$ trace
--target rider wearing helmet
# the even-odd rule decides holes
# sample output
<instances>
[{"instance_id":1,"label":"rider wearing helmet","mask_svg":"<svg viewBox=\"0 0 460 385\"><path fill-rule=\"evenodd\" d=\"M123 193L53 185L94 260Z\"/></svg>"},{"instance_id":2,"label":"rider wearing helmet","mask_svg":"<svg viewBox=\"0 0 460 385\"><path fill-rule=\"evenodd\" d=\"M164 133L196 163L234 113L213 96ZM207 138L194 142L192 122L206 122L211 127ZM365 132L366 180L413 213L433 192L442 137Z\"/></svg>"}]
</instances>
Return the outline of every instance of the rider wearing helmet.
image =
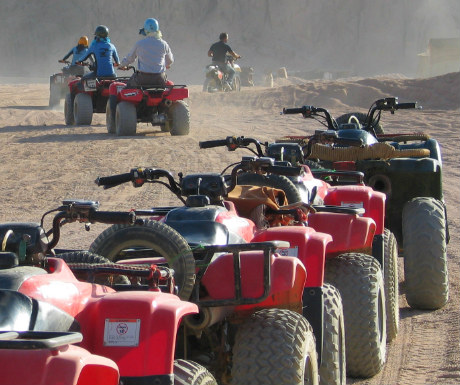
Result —
<instances>
[{"instance_id":1,"label":"rider wearing helmet","mask_svg":"<svg viewBox=\"0 0 460 385\"><path fill-rule=\"evenodd\" d=\"M212 58L212 63L218 66L222 71L228 75L227 86L232 89L233 80L235 73L234 69L229 63L228 65L227 56L229 55L236 59L240 58L241 56L235 53L227 43L228 41L228 35L226 32L222 32L219 36L219 41L211 45L207 55Z\"/></svg>"},{"instance_id":2,"label":"rider wearing helmet","mask_svg":"<svg viewBox=\"0 0 460 385\"><path fill-rule=\"evenodd\" d=\"M96 28L94 35L94 39L89 48L85 56L81 57L80 61L83 61L87 59L92 55L95 60L96 71L90 73L85 75L84 78L97 77L116 77L116 74L114 70L114 66L118 66L119 62L119 59L117 51L114 45L110 42L109 33L109 29L105 26L101 25Z\"/></svg>"},{"instance_id":3,"label":"rider wearing helmet","mask_svg":"<svg viewBox=\"0 0 460 385\"><path fill-rule=\"evenodd\" d=\"M125 67L134 62L137 57L138 63L138 71L134 73L128 81L126 86L153 85L164 86L166 82L166 69L169 69L174 61L174 58L168 43L162 39L162 35L159 29L159 25L157 20L153 18L149 18L145 20L144 27L139 32L144 38L136 42L132 50L123 59L120 64L120 69L128 69Z\"/></svg>"},{"instance_id":4,"label":"rider wearing helmet","mask_svg":"<svg viewBox=\"0 0 460 385\"><path fill-rule=\"evenodd\" d=\"M62 63L66 63L66 61L72 54L72 60L69 66L64 68L62 72L74 75L81 76L84 74L84 67L80 66L76 64L87 53L88 49L88 36L81 36L78 41L77 46L73 47L59 62Z\"/></svg>"}]
</instances>

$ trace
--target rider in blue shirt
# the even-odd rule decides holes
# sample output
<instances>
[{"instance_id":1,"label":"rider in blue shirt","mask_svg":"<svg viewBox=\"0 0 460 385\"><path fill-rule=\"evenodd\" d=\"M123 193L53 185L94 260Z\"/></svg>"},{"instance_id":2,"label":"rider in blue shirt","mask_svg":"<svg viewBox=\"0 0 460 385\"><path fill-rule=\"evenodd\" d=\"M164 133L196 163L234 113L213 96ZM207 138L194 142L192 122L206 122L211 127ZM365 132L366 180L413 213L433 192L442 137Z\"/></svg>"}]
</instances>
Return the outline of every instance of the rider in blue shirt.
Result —
<instances>
[{"instance_id":1,"label":"rider in blue shirt","mask_svg":"<svg viewBox=\"0 0 460 385\"><path fill-rule=\"evenodd\" d=\"M118 66L119 62L119 59L117 51L114 45L110 41L109 36L108 38L109 31L106 26L100 25L95 29L95 37L88 50L85 56L80 59L80 61L87 60L89 56L93 55L95 59L96 70L86 75L82 78L101 77L117 77L113 66Z\"/></svg>"}]
</instances>

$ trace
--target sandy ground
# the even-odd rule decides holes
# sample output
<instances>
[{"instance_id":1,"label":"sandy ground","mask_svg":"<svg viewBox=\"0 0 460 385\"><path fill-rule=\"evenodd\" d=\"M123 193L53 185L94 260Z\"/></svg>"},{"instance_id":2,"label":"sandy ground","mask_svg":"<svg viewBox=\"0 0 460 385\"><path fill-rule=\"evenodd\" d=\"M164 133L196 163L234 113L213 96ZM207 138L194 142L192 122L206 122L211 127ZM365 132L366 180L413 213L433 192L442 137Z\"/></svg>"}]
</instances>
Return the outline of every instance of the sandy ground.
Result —
<instances>
[{"instance_id":1,"label":"sandy ground","mask_svg":"<svg viewBox=\"0 0 460 385\"><path fill-rule=\"evenodd\" d=\"M411 132L415 130L429 133L439 141L442 150L444 165L444 192L448 210L451 239L448 249L450 289L450 301L443 309L436 311L419 311L408 308L403 292L400 298L401 320L399 335L389 347L386 367L380 374L369 380L348 379L349 384L460 384L459 262L459 173L460 73L424 80L414 80L396 76L336 81L301 82L287 81L272 88L246 88L239 94L201 94L201 86L191 86L190 104L192 119L190 136L172 137L146 125L138 125L137 137L119 138L107 134L104 114L95 115L91 127L66 127L62 109L48 110L48 85L41 84L0 85L0 195L2 199L0 221L29 221L38 222L45 211L57 207L64 198L77 198L101 201L101 210L139 208L178 203L166 188L146 186L136 189L127 184L107 191L97 187L93 180L98 176L127 172L131 167L140 166L163 168L176 174L180 172L219 171L242 156L242 152L228 152L222 149L198 150L199 140L224 138L228 135L243 135L269 141L286 134L305 134L321 127L315 122L303 120L300 116L280 116L281 108L308 104L328 108L335 115L352 111L366 112L373 101L384 96L399 96L401 101L419 101L425 109L419 111L408 111L384 115L382 121L387 132ZM60 248L86 248L104 227L96 225L87 233L82 224L73 224L64 228Z\"/></svg>"}]
</instances>

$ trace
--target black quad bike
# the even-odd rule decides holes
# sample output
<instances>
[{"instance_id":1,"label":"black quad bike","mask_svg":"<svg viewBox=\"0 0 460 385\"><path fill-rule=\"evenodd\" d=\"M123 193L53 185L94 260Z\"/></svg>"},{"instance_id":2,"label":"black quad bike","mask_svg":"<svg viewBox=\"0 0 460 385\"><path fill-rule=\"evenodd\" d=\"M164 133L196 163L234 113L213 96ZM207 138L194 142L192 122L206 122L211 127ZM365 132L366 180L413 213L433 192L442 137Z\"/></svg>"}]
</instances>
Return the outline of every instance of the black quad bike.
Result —
<instances>
[{"instance_id":1,"label":"black quad bike","mask_svg":"<svg viewBox=\"0 0 460 385\"><path fill-rule=\"evenodd\" d=\"M318 120L327 127L327 131L317 131L313 136L297 137L289 136L284 138L302 143L306 160L316 162L317 167L312 171L319 174L326 169L361 171L364 175L364 182L376 190L386 194L386 209L385 226L395 234L403 255L407 301L411 307L422 309L439 309L448 302L448 276L446 246L449 241L447 211L443 196L442 183L442 163L440 147L437 141L422 133L384 133L380 120L382 111L388 111L394 114L396 110L418 108L417 102L400 103L396 97L388 97L374 101L367 114L357 112L345 114L334 119L327 109L307 105L299 108L284 108L283 114L300 114L305 118ZM361 139L363 146L349 147L336 143L342 139Z\"/></svg>"}]
</instances>

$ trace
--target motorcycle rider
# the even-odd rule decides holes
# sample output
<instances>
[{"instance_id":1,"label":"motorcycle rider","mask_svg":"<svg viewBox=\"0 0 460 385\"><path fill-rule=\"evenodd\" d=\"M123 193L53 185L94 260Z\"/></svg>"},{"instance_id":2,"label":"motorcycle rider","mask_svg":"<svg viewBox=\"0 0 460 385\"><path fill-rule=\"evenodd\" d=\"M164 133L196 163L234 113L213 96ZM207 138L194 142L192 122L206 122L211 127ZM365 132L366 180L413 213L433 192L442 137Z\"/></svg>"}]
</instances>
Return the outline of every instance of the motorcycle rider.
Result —
<instances>
[{"instance_id":1,"label":"motorcycle rider","mask_svg":"<svg viewBox=\"0 0 460 385\"><path fill-rule=\"evenodd\" d=\"M84 72L84 67L76 64L76 63L81 61L80 59L85 56L88 50L88 45L89 41L87 36L81 36L78 41L77 45L70 50L61 60L57 60L61 63L66 63L66 61L72 54L72 60L69 66L63 68L63 73L67 74L79 76L83 76Z\"/></svg>"},{"instance_id":2,"label":"motorcycle rider","mask_svg":"<svg viewBox=\"0 0 460 385\"><path fill-rule=\"evenodd\" d=\"M119 65L119 59L117 51L114 45L110 42L109 33L109 29L103 25L99 25L96 29L94 35L94 39L85 55L79 59L81 63L93 55L95 59L96 70L83 76L84 79L98 77L108 77L115 78L116 74L113 67Z\"/></svg>"},{"instance_id":3,"label":"motorcycle rider","mask_svg":"<svg viewBox=\"0 0 460 385\"><path fill-rule=\"evenodd\" d=\"M235 73L234 69L227 61L227 55L232 56L235 60L241 58L241 56L234 52L228 44L228 35L226 32L222 32L219 36L219 41L211 45L207 55L212 58L212 63L218 66L227 76L227 82L226 86L230 89L232 89L233 80Z\"/></svg>"},{"instance_id":4,"label":"motorcycle rider","mask_svg":"<svg viewBox=\"0 0 460 385\"><path fill-rule=\"evenodd\" d=\"M144 38L136 42L134 46L127 56L123 58L118 69L128 69L125 67L134 62L137 57L138 63L138 69L127 82L127 87L146 85L153 85L164 86L167 80L166 69L169 69L174 61L174 58L168 43L162 39L162 34L159 28L159 24L157 20L153 18L147 18L144 23L144 27L139 32Z\"/></svg>"}]
</instances>

